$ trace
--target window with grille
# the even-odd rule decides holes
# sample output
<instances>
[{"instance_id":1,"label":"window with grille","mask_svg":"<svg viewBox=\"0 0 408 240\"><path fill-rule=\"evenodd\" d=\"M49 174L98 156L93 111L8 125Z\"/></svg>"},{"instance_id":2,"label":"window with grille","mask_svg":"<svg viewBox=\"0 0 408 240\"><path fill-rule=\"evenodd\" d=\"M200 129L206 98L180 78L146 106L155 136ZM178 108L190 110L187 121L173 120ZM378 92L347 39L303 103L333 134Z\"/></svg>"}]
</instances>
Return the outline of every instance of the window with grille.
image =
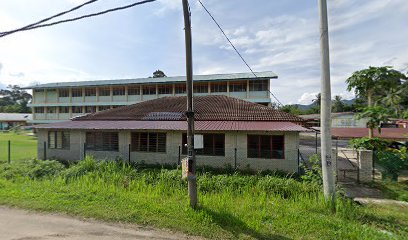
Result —
<instances>
[{"instance_id":1,"label":"window with grille","mask_svg":"<svg viewBox=\"0 0 408 240\"><path fill-rule=\"evenodd\" d=\"M58 108L54 107L47 107L47 113L51 114L55 114L56 113L56 109Z\"/></svg>"},{"instance_id":2,"label":"window with grille","mask_svg":"<svg viewBox=\"0 0 408 240\"><path fill-rule=\"evenodd\" d=\"M44 107L36 107L34 108L35 112L36 113L44 113L45 112Z\"/></svg>"},{"instance_id":3,"label":"window with grille","mask_svg":"<svg viewBox=\"0 0 408 240\"><path fill-rule=\"evenodd\" d=\"M158 94L172 94L172 85L160 85L162 86L158 86Z\"/></svg>"},{"instance_id":4,"label":"window with grille","mask_svg":"<svg viewBox=\"0 0 408 240\"><path fill-rule=\"evenodd\" d=\"M143 132L142 132L133 132L131 135L131 151L148 152L166 152L166 133Z\"/></svg>"},{"instance_id":5,"label":"window with grille","mask_svg":"<svg viewBox=\"0 0 408 240\"><path fill-rule=\"evenodd\" d=\"M59 96L60 97L69 97L69 89L60 89L58 90Z\"/></svg>"},{"instance_id":6,"label":"window with grille","mask_svg":"<svg viewBox=\"0 0 408 240\"><path fill-rule=\"evenodd\" d=\"M136 86L132 87L129 87L128 90L128 95L140 95L140 87Z\"/></svg>"},{"instance_id":7,"label":"window with grille","mask_svg":"<svg viewBox=\"0 0 408 240\"><path fill-rule=\"evenodd\" d=\"M156 86L152 85L151 86L147 85L148 86L143 86L143 95L156 95Z\"/></svg>"},{"instance_id":8,"label":"window with grille","mask_svg":"<svg viewBox=\"0 0 408 240\"><path fill-rule=\"evenodd\" d=\"M196 149L196 153L197 155L218 156L225 156L225 134L203 134L203 149ZM187 140L187 134L184 133L182 136L182 152L183 154L187 154L187 146L186 148Z\"/></svg>"},{"instance_id":9,"label":"window with grille","mask_svg":"<svg viewBox=\"0 0 408 240\"><path fill-rule=\"evenodd\" d=\"M207 83L205 84L194 84L193 87L194 93L208 93L208 85Z\"/></svg>"},{"instance_id":10,"label":"window with grille","mask_svg":"<svg viewBox=\"0 0 408 240\"><path fill-rule=\"evenodd\" d=\"M111 93L115 96L121 96L125 95L125 87L115 87L114 89L113 87L113 92Z\"/></svg>"},{"instance_id":11,"label":"window with grille","mask_svg":"<svg viewBox=\"0 0 408 240\"><path fill-rule=\"evenodd\" d=\"M257 80L253 81L250 81L249 84L249 90L252 91L267 91L268 89L268 80Z\"/></svg>"},{"instance_id":12,"label":"window with grille","mask_svg":"<svg viewBox=\"0 0 408 240\"><path fill-rule=\"evenodd\" d=\"M95 113L96 111L96 106L86 106L85 109L85 113Z\"/></svg>"},{"instance_id":13,"label":"window with grille","mask_svg":"<svg viewBox=\"0 0 408 240\"><path fill-rule=\"evenodd\" d=\"M211 83L211 92L227 92L227 82L222 82L220 83Z\"/></svg>"},{"instance_id":14,"label":"window with grille","mask_svg":"<svg viewBox=\"0 0 408 240\"><path fill-rule=\"evenodd\" d=\"M83 113L82 108L81 106L73 106L72 109L72 113Z\"/></svg>"},{"instance_id":15,"label":"window with grille","mask_svg":"<svg viewBox=\"0 0 408 240\"><path fill-rule=\"evenodd\" d=\"M246 92L247 90L247 85L246 81L241 81L239 82L230 82L229 85L229 91L232 92Z\"/></svg>"},{"instance_id":16,"label":"window with grille","mask_svg":"<svg viewBox=\"0 0 408 240\"><path fill-rule=\"evenodd\" d=\"M86 88L85 91L85 96L96 96L96 88Z\"/></svg>"},{"instance_id":17,"label":"window with grille","mask_svg":"<svg viewBox=\"0 0 408 240\"><path fill-rule=\"evenodd\" d=\"M59 131L51 131L49 132L48 133L48 148L53 149L69 149L70 147L70 137L69 132Z\"/></svg>"},{"instance_id":18,"label":"window with grille","mask_svg":"<svg viewBox=\"0 0 408 240\"><path fill-rule=\"evenodd\" d=\"M72 97L82 97L82 89L72 89Z\"/></svg>"},{"instance_id":19,"label":"window with grille","mask_svg":"<svg viewBox=\"0 0 408 240\"><path fill-rule=\"evenodd\" d=\"M118 151L119 147L118 133L116 132L87 132L86 135L86 148L87 150L96 151Z\"/></svg>"},{"instance_id":20,"label":"window with grille","mask_svg":"<svg viewBox=\"0 0 408 240\"><path fill-rule=\"evenodd\" d=\"M186 93L186 84L178 84L176 85L175 86L175 93L178 94L182 94Z\"/></svg>"},{"instance_id":21,"label":"window with grille","mask_svg":"<svg viewBox=\"0 0 408 240\"><path fill-rule=\"evenodd\" d=\"M110 109L110 106L99 106L98 109L100 111L104 111Z\"/></svg>"},{"instance_id":22,"label":"window with grille","mask_svg":"<svg viewBox=\"0 0 408 240\"><path fill-rule=\"evenodd\" d=\"M110 96L110 88L99 88L99 96Z\"/></svg>"},{"instance_id":23,"label":"window with grille","mask_svg":"<svg viewBox=\"0 0 408 240\"><path fill-rule=\"evenodd\" d=\"M69 107L65 106L61 106L63 107L59 107L59 113L69 113Z\"/></svg>"},{"instance_id":24,"label":"window with grille","mask_svg":"<svg viewBox=\"0 0 408 240\"><path fill-rule=\"evenodd\" d=\"M248 150L247 154L248 158L254 158L277 159L284 159L284 135L247 135L247 145L248 143L247 150Z\"/></svg>"}]
</instances>

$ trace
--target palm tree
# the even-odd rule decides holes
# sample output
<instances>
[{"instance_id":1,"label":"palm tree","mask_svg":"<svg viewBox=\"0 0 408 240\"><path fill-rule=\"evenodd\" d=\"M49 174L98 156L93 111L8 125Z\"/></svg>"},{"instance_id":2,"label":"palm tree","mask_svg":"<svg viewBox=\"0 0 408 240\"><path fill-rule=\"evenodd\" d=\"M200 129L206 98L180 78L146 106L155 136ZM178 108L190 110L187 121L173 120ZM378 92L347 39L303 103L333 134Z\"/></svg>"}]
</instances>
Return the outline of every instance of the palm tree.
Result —
<instances>
[{"instance_id":1,"label":"palm tree","mask_svg":"<svg viewBox=\"0 0 408 240\"><path fill-rule=\"evenodd\" d=\"M342 97L338 95L336 95L333 100L333 112L343 112L344 110L344 104L342 100Z\"/></svg>"},{"instance_id":2,"label":"palm tree","mask_svg":"<svg viewBox=\"0 0 408 240\"><path fill-rule=\"evenodd\" d=\"M315 95L316 98L312 100L312 103L315 104L320 107L321 105L321 93L317 93L319 94Z\"/></svg>"},{"instance_id":3,"label":"palm tree","mask_svg":"<svg viewBox=\"0 0 408 240\"><path fill-rule=\"evenodd\" d=\"M401 117L401 110L402 96L404 89L401 89L391 88L386 92L386 96L383 98L381 102L386 106L394 110L395 117Z\"/></svg>"}]
</instances>

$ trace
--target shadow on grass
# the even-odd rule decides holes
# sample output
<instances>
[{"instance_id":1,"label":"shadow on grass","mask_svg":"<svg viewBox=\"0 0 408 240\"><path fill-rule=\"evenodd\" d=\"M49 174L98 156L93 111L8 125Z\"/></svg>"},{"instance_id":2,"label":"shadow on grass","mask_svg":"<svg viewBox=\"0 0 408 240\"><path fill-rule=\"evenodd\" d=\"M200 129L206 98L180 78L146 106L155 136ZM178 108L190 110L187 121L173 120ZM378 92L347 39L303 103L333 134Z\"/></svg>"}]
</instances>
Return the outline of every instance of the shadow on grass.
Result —
<instances>
[{"instance_id":1,"label":"shadow on grass","mask_svg":"<svg viewBox=\"0 0 408 240\"><path fill-rule=\"evenodd\" d=\"M197 209L203 211L206 213L212 218L213 222L223 229L231 233L234 237L238 239L242 234L249 236L256 239L282 239L284 240L289 238L283 236L270 233L266 234L261 233L254 230L248 227L246 223L242 221L238 218L224 211L218 212L211 210L205 207L200 207Z\"/></svg>"}]
</instances>

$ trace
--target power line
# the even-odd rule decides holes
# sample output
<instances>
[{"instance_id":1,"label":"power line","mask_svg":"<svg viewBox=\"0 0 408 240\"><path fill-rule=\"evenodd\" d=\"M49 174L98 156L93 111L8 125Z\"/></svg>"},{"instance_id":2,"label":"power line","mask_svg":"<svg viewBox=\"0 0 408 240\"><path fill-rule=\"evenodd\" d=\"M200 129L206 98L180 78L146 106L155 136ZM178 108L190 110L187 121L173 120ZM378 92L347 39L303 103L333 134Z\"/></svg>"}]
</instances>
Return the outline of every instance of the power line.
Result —
<instances>
[{"instance_id":1,"label":"power line","mask_svg":"<svg viewBox=\"0 0 408 240\"><path fill-rule=\"evenodd\" d=\"M222 33L229 43L233 48L238 55L248 68L255 77L258 77L254 71L252 69L247 62L240 53L231 41L230 39L220 25L213 16L210 12L205 6L202 2L201 0L197 0L212 19ZM273 93L268 89L268 90L270 93L278 103L278 105L279 103L282 107L283 105Z\"/></svg>"},{"instance_id":2,"label":"power line","mask_svg":"<svg viewBox=\"0 0 408 240\"><path fill-rule=\"evenodd\" d=\"M57 17L61 16L79 9L82 8L82 7L95 2L99 0L90 0L69 10L59 13L47 18L43 19L39 21L25 26L21 28L10 31L4 32L0 32L0 36L4 36L20 31L24 29L27 29L34 26L50 20Z\"/></svg>"},{"instance_id":3,"label":"power line","mask_svg":"<svg viewBox=\"0 0 408 240\"><path fill-rule=\"evenodd\" d=\"M158 0L143 0L145 1L135 2L135 3L119 7L113 8L103 11L95 13L85 15L78 17L67 19L62 20L50 23L37 25L34 25L30 27L13 30L14 32L12 33L31 30L39 28L47 27L64 23L71 22L79 20L96 16L101 15L112 12L122 10L147 3L154 2ZM0 35L0 38L5 36L7 35Z\"/></svg>"}]
</instances>

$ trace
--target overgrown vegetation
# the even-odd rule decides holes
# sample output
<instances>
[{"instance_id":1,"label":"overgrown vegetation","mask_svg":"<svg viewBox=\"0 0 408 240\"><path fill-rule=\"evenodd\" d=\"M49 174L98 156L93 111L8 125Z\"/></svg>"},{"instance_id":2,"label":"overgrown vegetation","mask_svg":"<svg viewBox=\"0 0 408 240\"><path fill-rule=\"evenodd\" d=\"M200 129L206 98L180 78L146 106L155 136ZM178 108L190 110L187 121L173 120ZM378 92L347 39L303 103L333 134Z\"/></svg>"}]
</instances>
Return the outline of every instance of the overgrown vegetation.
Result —
<instances>
[{"instance_id":1,"label":"overgrown vegetation","mask_svg":"<svg viewBox=\"0 0 408 240\"><path fill-rule=\"evenodd\" d=\"M359 206L346 199L339 198L336 204L337 213L332 213L329 206L323 198L320 185L312 181L303 181L275 175L245 175L237 173L216 175L208 172L201 172L198 177L199 208L195 210L189 208L186 182L181 179L181 170L147 169L126 165L119 162L99 162L89 157L82 161L67 168L55 161L22 161L14 164L0 163L0 204L4 204L39 210L64 212L70 214L112 221L119 221L172 229L190 234L219 239L292 239L404 239L408 233L408 209L391 209Z\"/></svg>"}]
</instances>

